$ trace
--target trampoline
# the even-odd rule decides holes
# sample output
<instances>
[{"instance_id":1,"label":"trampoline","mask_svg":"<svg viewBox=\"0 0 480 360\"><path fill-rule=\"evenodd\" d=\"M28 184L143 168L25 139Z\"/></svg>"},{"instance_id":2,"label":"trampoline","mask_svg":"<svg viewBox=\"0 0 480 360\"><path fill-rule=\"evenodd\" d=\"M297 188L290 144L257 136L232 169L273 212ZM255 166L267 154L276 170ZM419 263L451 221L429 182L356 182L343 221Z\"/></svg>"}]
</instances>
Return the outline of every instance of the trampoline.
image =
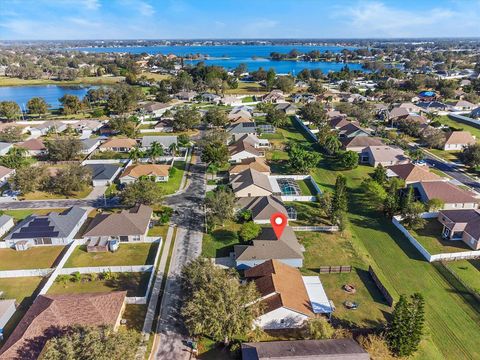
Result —
<instances>
[{"instance_id":1,"label":"trampoline","mask_svg":"<svg viewBox=\"0 0 480 360\"><path fill-rule=\"evenodd\" d=\"M276 180L282 193L282 195L299 195L301 194L300 189L298 185L294 179L286 178L280 178Z\"/></svg>"}]
</instances>

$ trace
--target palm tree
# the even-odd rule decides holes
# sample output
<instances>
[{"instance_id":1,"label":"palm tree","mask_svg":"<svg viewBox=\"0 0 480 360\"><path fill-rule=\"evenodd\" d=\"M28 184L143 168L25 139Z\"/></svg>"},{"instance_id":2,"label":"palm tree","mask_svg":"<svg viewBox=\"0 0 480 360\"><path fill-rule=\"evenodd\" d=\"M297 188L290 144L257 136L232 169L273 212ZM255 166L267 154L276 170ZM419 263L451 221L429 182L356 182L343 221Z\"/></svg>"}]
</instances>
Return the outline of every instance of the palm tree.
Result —
<instances>
[{"instance_id":1,"label":"palm tree","mask_svg":"<svg viewBox=\"0 0 480 360\"><path fill-rule=\"evenodd\" d=\"M339 140L337 136L332 134L333 135L330 135L325 139L324 146L327 151L330 155L332 155L338 152L342 145L341 141Z\"/></svg>"},{"instance_id":2,"label":"palm tree","mask_svg":"<svg viewBox=\"0 0 480 360\"><path fill-rule=\"evenodd\" d=\"M175 143L173 143L169 146L169 150L172 155L175 156L176 156L178 150L178 146L177 143L173 142Z\"/></svg>"},{"instance_id":3,"label":"palm tree","mask_svg":"<svg viewBox=\"0 0 480 360\"><path fill-rule=\"evenodd\" d=\"M157 158L164 155L164 151L162 145L160 144L156 141L153 141L151 145L148 153L153 163L154 162L155 162Z\"/></svg>"},{"instance_id":4,"label":"palm tree","mask_svg":"<svg viewBox=\"0 0 480 360\"><path fill-rule=\"evenodd\" d=\"M129 159L134 160L132 161L137 162L140 157L141 159L144 155L144 152L137 147L135 147L131 149L129 153Z\"/></svg>"}]
</instances>

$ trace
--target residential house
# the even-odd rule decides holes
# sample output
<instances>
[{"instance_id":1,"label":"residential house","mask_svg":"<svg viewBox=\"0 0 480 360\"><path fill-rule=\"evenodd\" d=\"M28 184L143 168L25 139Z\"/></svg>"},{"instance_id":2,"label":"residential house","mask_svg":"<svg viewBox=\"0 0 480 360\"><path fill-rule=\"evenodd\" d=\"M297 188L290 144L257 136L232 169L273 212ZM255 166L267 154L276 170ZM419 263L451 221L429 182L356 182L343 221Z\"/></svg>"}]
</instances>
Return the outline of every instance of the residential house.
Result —
<instances>
[{"instance_id":1,"label":"residential house","mask_svg":"<svg viewBox=\"0 0 480 360\"><path fill-rule=\"evenodd\" d=\"M368 100L367 97L364 96L360 94L354 93L353 94L349 93L342 93L341 96L341 101L347 102L350 103L356 103L365 102Z\"/></svg>"},{"instance_id":2,"label":"residential house","mask_svg":"<svg viewBox=\"0 0 480 360\"><path fill-rule=\"evenodd\" d=\"M276 259L290 266L299 268L303 266L303 255L304 249L298 241L292 228L286 225L280 238L277 238L272 227L263 227L259 236L248 244L234 245L234 256L236 268L241 269L247 269L263 263L269 260Z\"/></svg>"},{"instance_id":3,"label":"residential house","mask_svg":"<svg viewBox=\"0 0 480 360\"><path fill-rule=\"evenodd\" d=\"M243 171L242 172L232 176L230 182L234 193L237 198L244 197L269 196L273 194L274 192L268 176L263 173L257 171L252 168Z\"/></svg>"},{"instance_id":4,"label":"residential house","mask_svg":"<svg viewBox=\"0 0 480 360\"><path fill-rule=\"evenodd\" d=\"M156 132L172 132L174 131L173 124L173 120L171 119L167 119L163 118L157 122L154 126L153 131Z\"/></svg>"},{"instance_id":5,"label":"residential house","mask_svg":"<svg viewBox=\"0 0 480 360\"><path fill-rule=\"evenodd\" d=\"M270 147L270 143L268 139L263 139L259 138L255 135L251 134L245 134L236 141L238 142L243 141L258 149L259 148L268 148Z\"/></svg>"},{"instance_id":6,"label":"residential house","mask_svg":"<svg viewBox=\"0 0 480 360\"><path fill-rule=\"evenodd\" d=\"M84 119L86 120L81 120L73 124L69 124L68 126L72 128L74 130L79 134L81 139L86 139L90 138L90 136L101 128L104 124L103 122L96 120L92 120Z\"/></svg>"},{"instance_id":7,"label":"residential house","mask_svg":"<svg viewBox=\"0 0 480 360\"><path fill-rule=\"evenodd\" d=\"M401 107L394 107L393 109L389 111L388 116L389 114L389 120L398 120L404 118L405 118L410 114L407 108Z\"/></svg>"},{"instance_id":8,"label":"residential house","mask_svg":"<svg viewBox=\"0 0 480 360\"><path fill-rule=\"evenodd\" d=\"M251 212L253 222L259 224L269 224L271 216L276 213L281 213L288 217L288 213L282 201L278 197L272 196L262 196L258 197L245 197L238 199L237 206L242 210L247 210Z\"/></svg>"},{"instance_id":9,"label":"residential house","mask_svg":"<svg viewBox=\"0 0 480 360\"><path fill-rule=\"evenodd\" d=\"M349 138L360 136L369 136L369 133L363 129L355 122L349 122L349 123L337 129L338 135L340 139Z\"/></svg>"},{"instance_id":10,"label":"residential house","mask_svg":"<svg viewBox=\"0 0 480 360\"><path fill-rule=\"evenodd\" d=\"M368 146L365 150L361 155L360 160L363 163L368 163L376 168L380 164L385 167L387 166L410 163L410 159L406 156L403 150L397 147L384 145L382 146Z\"/></svg>"},{"instance_id":11,"label":"residential house","mask_svg":"<svg viewBox=\"0 0 480 360\"><path fill-rule=\"evenodd\" d=\"M282 90L273 90L268 93L260 97L260 100L265 103L276 103L285 102L285 96Z\"/></svg>"},{"instance_id":12,"label":"residential house","mask_svg":"<svg viewBox=\"0 0 480 360\"><path fill-rule=\"evenodd\" d=\"M255 122L241 122L230 125L227 129L227 132L231 138L235 141L242 137L242 136L246 134L250 134L257 135L257 130Z\"/></svg>"},{"instance_id":13,"label":"residential house","mask_svg":"<svg viewBox=\"0 0 480 360\"><path fill-rule=\"evenodd\" d=\"M145 240L149 227L150 221L153 211L150 207L143 205L136 205L133 208L116 213L107 214L105 213L97 214L82 237L87 241L87 251L94 252L107 251L115 242L118 246L118 242L140 242Z\"/></svg>"},{"instance_id":14,"label":"residential house","mask_svg":"<svg viewBox=\"0 0 480 360\"><path fill-rule=\"evenodd\" d=\"M151 135L148 136L144 136L141 140L141 148L145 150L146 150L150 149L153 143L155 142L162 146L162 148L167 152L172 144L177 144L178 140L177 136L158 136L154 135L150 136Z\"/></svg>"},{"instance_id":15,"label":"residential house","mask_svg":"<svg viewBox=\"0 0 480 360\"><path fill-rule=\"evenodd\" d=\"M474 119L480 119L480 107L479 107L475 109L470 113L470 117Z\"/></svg>"},{"instance_id":16,"label":"residential house","mask_svg":"<svg viewBox=\"0 0 480 360\"><path fill-rule=\"evenodd\" d=\"M180 100L188 101L192 101L198 94L197 92L193 91L181 91L176 94L175 95L176 98Z\"/></svg>"},{"instance_id":17,"label":"residential house","mask_svg":"<svg viewBox=\"0 0 480 360\"><path fill-rule=\"evenodd\" d=\"M439 113L448 111L448 105L442 103L438 101L424 101L426 102L421 101L423 102L418 102L417 105L418 106L423 109L423 111L430 113Z\"/></svg>"},{"instance_id":18,"label":"residential house","mask_svg":"<svg viewBox=\"0 0 480 360\"><path fill-rule=\"evenodd\" d=\"M227 115L228 120L233 123L246 122L251 122L252 116L251 112L249 110L241 108L233 108Z\"/></svg>"},{"instance_id":19,"label":"residential house","mask_svg":"<svg viewBox=\"0 0 480 360\"><path fill-rule=\"evenodd\" d=\"M91 153L97 149L101 143L100 139L98 138L87 138L81 140L82 148L81 153L87 155Z\"/></svg>"},{"instance_id":20,"label":"residential house","mask_svg":"<svg viewBox=\"0 0 480 360\"><path fill-rule=\"evenodd\" d=\"M238 140L233 144L228 147L229 153L230 153L229 162L234 163L239 163L243 160L248 158L257 157L264 157L264 152L256 148L246 141L242 140Z\"/></svg>"},{"instance_id":21,"label":"residential house","mask_svg":"<svg viewBox=\"0 0 480 360\"><path fill-rule=\"evenodd\" d=\"M0 350L0 358L12 360L37 359L40 355L47 341L52 338L61 336L63 330L78 326L107 326L117 330L119 326L125 306L126 291L116 291L112 292L85 293L79 294L39 295L30 307Z\"/></svg>"},{"instance_id":22,"label":"residential house","mask_svg":"<svg viewBox=\"0 0 480 360\"><path fill-rule=\"evenodd\" d=\"M16 300L14 299L0 299L0 341L3 340L4 330L6 325L12 317L16 310Z\"/></svg>"},{"instance_id":23,"label":"residential house","mask_svg":"<svg viewBox=\"0 0 480 360\"><path fill-rule=\"evenodd\" d=\"M357 342L352 339L344 338L346 339L310 340L269 341L261 342L242 343L241 347L242 353L242 360L279 360L283 359L320 360L369 360L370 356Z\"/></svg>"},{"instance_id":24,"label":"residential house","mask_svg":"<svg viewBox=\"0 0 480 360\"><path fill-rule=\"evenodd\" d=\"M125 152L129 152L129 151L137 146L137 142L135 139L123 138L112 138L103 143L99 146L99 150L102 151Z\"/></svg>"},{"instance_id":25,"label":"residential house","mask_svg":"<svg viewBox=\"0 0 480 360\"><path fill-rule=\"evenodd\" d=\"M387 169L387 177L397 177L404 180L406 185L411 184L417 182L439 181L443 181L444 179L434 173L430 172L427 166L420 166L410 163L402 164L390 166Z\"/></svg>"},{"instance_id":26,"label":"residential house","mask_svg":"<svg viewBox=\"0 0 480 360\"><path fill-rule=\"evenodd\" d=\"M162 116L168 109L173 108L171 104L162 103L158 102L148 102L144 104L142 104L139 108L139 113L145 118L156 118Z\"/></svg>"},{"instance_id":27,"label":"residential house","mask_svg":"<svg viewBox=\"0 0 480 360\"><path fill-rule=\"evenodd\" d=\"M12 217L8 215L0 215L0 237L1 237L7 233L14 225L13 217Z\"/></svg>"},{"instance_id":28,"label":"residential house","mask_svg":"<svg viewBox=\"0 0 480 360\"><path fill-rule=\"evenodd\" d=\"M474 209L478 207L480 201L473 192L464 190L456 186L449 182L443 181L430 181L426 182L422 182L414 183L410 186L413 186L415 190L417 198L423 202L426 203L433 199L438 199L444 202L443 209L449 210L452 209Z\"/></svg>"},{"instance_id":29,"label":"residential house","mask_svg":"<svg viewBox=\"0 0 480 360\"><path fill-rule=\"evenodd\" d=\"M377 137L363 136L354 136L356 137L345 138L341 139L342 147L344 150L356 152L360 154L366 152L366 148L372 146L383 146L385 145L381 139Z\"/></svg>"},{"instance_id":30,"label":"residential house","mask_svg":"<svg viewBox=\"0 0 480 360\"><path fill-rule=\"evenodd\" d=\"M47 154L47 149L41 139L39 139L33 138L20 143L15 144L19 147L27 150L29 156L42 156Z\"/></svg>"},{"instance_id":31,"label":"residential house","mask_svg":"<svg viewBox=\"0 0 480 360\"><path fill-rule=\"evenodd\" d=\"M477 105L465 100L457 100L459 101L449 102L447 104L453 112L454 111L460 111L469 112L475 109Z\"/></svg>"},{"instance_id":32,"label":"residential house","mask_svg":"<svg viewBox=\"0 0 480 360\"><path fill-rule=\"evenodd\" d=\"M303 93L297 93L292 96L292 101L295 103L299 103L301 102L306 103L310 103L315 101L316 99L315 95L311 94Z\"/></svg>"},{"instance_id":33,"label":"residential house","mask_svg":"<svg viewBox=\"0 0 480 360\"><path fill-rule=\"evenodd\" d=\"M11 169L0 165L0 186L4 186L8 181L8 180L11 176L15 174L15 169Z\"/></svg>"},{"instance_id":34,"label":"residential house","mask_svg":"<svg viewBox=\"0 0 480 360\"><path fill-rule=\"evenodd\" d=\"M317 317L321 314L329 314L333 312L332 306L325 292L318 276L307 276L303 277L301 273L297 268L290 266L279 260L272 259L264 262L254 267L245 270L244 275L247 280L254 282L260 295L259 301L263 304L263 309L262 313L254 322L256 326L267 330L301 328L308 319Z\"/></svg>"},{"instance_id":35,"label":"residential house","mask_svg":"<svg viewBox=\"0 0 480 360\"><path fill-rule=\"evenodd\" d=\"M443 210L439 212L437 219L443 226L442 233L442 237L448 240L461 240L473 249L476 250L480 250L480 214L479 210L470 209L466 210Z\"/></svg>"},{"instance_id":36,"label":"residential house","mask_svg":"<svg viewBox=\"0 0 480 360\"><path fill-rule=\"evenodd\" d=\"M204 102L212 103L214 104L218 104L220 103L222 99L221 96L215 94L209 93L205 93L201 95L201 100Z\"/></svg>"},{"instance_id":37,"label":"residential house","mask_svg":"<svg viewBox=\"0 0 480 360\"><path fill-rule=\"evenodd\" d=\"M0 142L0 156L3 156L7 154L9 150L13 147L13 144L5 142Z\"/></svg>"},{"instance_id":38,"label":"residential house","mask_svg":"<svg viewBox=\"0 0 480 360\"><path fill-rule=\"evenodd\" d=\"M240 173L248 169L253 169L257 171L266 175L270 175L270 167L265 163L265 159L261 157L251 157L253 158L248 158L241 160L241 162L233 165L229 170L229 174L232 176Z\"/></svg>"},{"instance_id":39,"label":"residential house","mask_svg":"<svg viewBox=\"0 0 480 360\"><path fill-rule=\"evenodd\" d=\"M156 182L167 182L169 179L169 175L170 165L150 164L135 164L127 167L122 174L119 179L121 184L129 184L134 182L142 177L147 177L152 179Z\"/></svg>"},{"instance_id":40,"label":"residential house","mask_svg":"<svg viewBox=\"0 0 480 360\"><path fill-rule=\"evenodd\" d=\"M66 245L73 241L74 237L88 217L88 211L77 206L73 206L61 212L51 212L45 215L39 215L33 214L17 224L4 240L8 247L14 247L18 250L24 250L31 246L48 245Z\"/></svg>"},{"instance_id":41,"label":"residential house","mask_svg":"<svg viewBox=\"0 0 480 360\"><path fill-rule=\"evenodd\" d=\"M328 122L330 127L333 129L337 130L352 123L356 125L356 126L360 126L360 124L356 121L351 122L353 121L348 120L346 116L344 116L339 112L337 111L333 112L339 114L328 118L330 119Z\"/></svg>"},{"instance_id":42,"label":"residential house","mask_svg":"<svg viewBox=\"0 0 480 360\"><path fill-rule=\"evenodd\" d=\"M400 103L402 104L398 105L398 108L402 108L406 109L411 115L411 113L418 114L424 110L411 102L407 102L405 103Z\"/></svg>"},{"instance_id":43,"label":"residential house","mask_svg":"<svg viewBox=\"0 0 480 360\"><path fill-rule=\"evenodd\" d=\"M446 135L446 138L443 149L446 150L461 150L465 147L476 143L475 137L471 135L471 133L467 131L452 131Z\"/></svg>"},{"instance_id":44,"label":"residential house","mask_svg":"<svg viewBox=\"0 0 480 360\"><path fill-rule=\"evenodd\" d=\"M298 109L296 106L290 103L278 103L275 107L275 109L283 112L287 115L295 115L295 114Z\"/></svg>"},{"instance_id":45,"label":"residential house","mask_svg":"<svg viewBox=\"0 0 480 360\"><path fill-rule=\"evenodd\" d=\"M36 138L47 135L49 132L60 133L66 130L68 125L64 123L59 121L48 121L40 124L34 125L32 125L29 129L29 131L32 136L32 137Z\"/></svg>"},{"instance_id":46,"label":"residential house","mask_svg":"<svg viewBox=\"0 0 480 360\"><path fill-rule=\"evenodd\" d=\"M238 103L241 103L242 101L242 100L235 96L223 96L220 101L220 105L221 104L228 106L233 106Z\"/></svg>"},{"instance_id":47,"label":"residential house","mask_svg":"<svg viewBox=\"0 0 480 360\"><path fill-rule=\"evenodd\" d=\"M94 187L101 186L107 186L113 183L115 179L123 168L117 164L111 164L99 163L97 164L88 164L84 166L91 171L92 175L92 184Z\"/></svg>"}]
</instances>

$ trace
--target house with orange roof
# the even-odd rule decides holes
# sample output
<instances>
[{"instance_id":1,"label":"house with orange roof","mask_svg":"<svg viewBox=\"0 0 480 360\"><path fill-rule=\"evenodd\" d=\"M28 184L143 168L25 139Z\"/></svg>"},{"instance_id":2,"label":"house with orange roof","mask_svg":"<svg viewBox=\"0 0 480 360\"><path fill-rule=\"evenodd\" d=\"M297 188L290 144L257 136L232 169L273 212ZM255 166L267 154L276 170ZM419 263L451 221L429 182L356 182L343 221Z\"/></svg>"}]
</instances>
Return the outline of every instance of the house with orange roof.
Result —
<instances>
[{"instance_id":1,"label":"house with orange roof","mask_svg":"<svg viewBox=\"0 0 480 360\"><path fill-rule=\"evenodd\" d=\"M240 163L237 163L231 167L229 171L230 175L235 175L240 173L248 169L252 169L257 171L266 175L270 175L271 171L269 166L266 163L264 158L260 157L253 157L251 158L242 159Z\"/></svg>"},{"instance_id":2,"label":"house with orange roof","mask_svg":"<svg viewBox=\"0 0 480 360\"><path fill-rule=\"evenodd\" d=\"M121 184L127 184L132 183L143 177L153 178L156 182L167 182L169 179L169 175L170 165L158 164L135 164L127 167L124 171L119 178Z\"/></svg>"},{"instance_id":3,"label":"house with orange roof","mask_svg":"<svg viewBox=\"0 0 480 360\"><path fill-rule=\"evenodd\" d=\"M438 181L443 181L444 179L434 173L430 172L427 166L420 166L410 163L402 164L390 166L387 169L387 176L392 177L396 177L400 178L404 180L406 185L417 182Z\"/></svg>"},{"instance_id":4,"label":"house with orange roof","mask_svg":"<svg viewBox=\"0 0 480 360\"><path fill-rule=\"evenodd\" d=\"M98 148L101 151L127 152L128 152L133 148L137 146L137 142L135 139L123 138L112 138L101 144Z\"/></svg>"}]
</instances>

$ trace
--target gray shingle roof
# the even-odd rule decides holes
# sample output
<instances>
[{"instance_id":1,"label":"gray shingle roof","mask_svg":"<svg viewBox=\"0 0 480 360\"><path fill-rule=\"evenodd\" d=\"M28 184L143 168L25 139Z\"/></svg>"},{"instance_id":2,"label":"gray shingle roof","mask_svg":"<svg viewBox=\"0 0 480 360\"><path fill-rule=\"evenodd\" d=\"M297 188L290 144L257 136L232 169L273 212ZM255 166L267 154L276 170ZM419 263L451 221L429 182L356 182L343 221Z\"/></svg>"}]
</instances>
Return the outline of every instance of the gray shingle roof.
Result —
<instances>
[{"instance_id":1,"label":"gray shingle roof","mask_svg":"<svg viewBox=\"0 0 480 360\"><path fill-rule=\"evenodd\" d=\"M142 147L147 148L151 146L153 142L157 142L165 148L169 148L170 145L174 143L176 144L177 142L177 136L145 136L142 138L141 145Z\"/></svg>"},{"instance_id":2,"label":"gray shingle roof","mask_svg":"<svg viewBox=\"0 0 480 360\"><path fill-rule=\"evenodd\" d=\"M120 167L119 165L113 164L88 164L84 166L92 170L92 179L95 180L112 180L112 179L118 171Z\"/></svg>"}]
</instances>

